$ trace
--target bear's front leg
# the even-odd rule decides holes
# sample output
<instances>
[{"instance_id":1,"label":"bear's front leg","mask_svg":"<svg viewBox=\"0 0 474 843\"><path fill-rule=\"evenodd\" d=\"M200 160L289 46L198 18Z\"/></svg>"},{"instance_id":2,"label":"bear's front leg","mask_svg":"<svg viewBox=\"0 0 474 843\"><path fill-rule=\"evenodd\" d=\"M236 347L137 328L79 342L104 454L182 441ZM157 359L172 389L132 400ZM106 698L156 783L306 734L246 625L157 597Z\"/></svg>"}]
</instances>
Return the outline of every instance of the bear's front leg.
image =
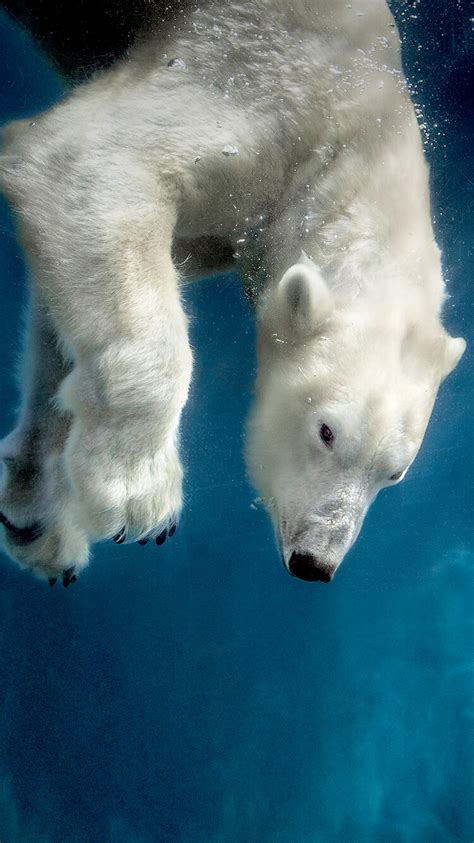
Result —
<instances>
[{"instance_id":1,"label":"bear's front leg","mask_svg":"<svg viewBox=\"0 0 474 843\"><path fill-rule=\"evenodd\" d=\"M181 412L187 398L193 361L187 335L187 322L180 300L178 276L171 260L171 242L174 214L161 203L134 211L127 205L115 207L88 221L88 238L80 239L72 229L73 255L69 272L57 277L58 260L37 263L37 281L46 294L60 333L70 353L74 365L58 391L60 404L73 417L63 456L65 472L76 503L76 517L90 538L97 540L116 536L118 541L163 536L165 530L173 528L181 508L182 470L178 452L178 429Z\"/></svg>"},{"instance_id":2,"label":"bear's front leg","mask_svg":"<svg viewBox=\"0 0 474 843\"><path fill-rule=\"evenodd\" d=\"M0 444L0 529L3 548L20 566L29 568L39 576L48 577L52 585L58 577L68 586L88 561L88 539L75 520L75 506L65 475L63 461L63 449L69 431L70 417L58 411L54 401L61 381L66 377L69 368L58 349L58 339L53 329L46 309L33 295L30 299L26 328L22 372L22 404L17 426Z\"/></svg>"},{"instance_id":3,"label":"bear's front leg","mask_svg":"<svg viewBox=\"0 0 474 843\"><path fill-rule=\"evenodd\" d=\"M35 128L9 141L0 169L4 189L17 214L18 226L39 295L45 303L72 367L57 396L60 406L72 419L62 458L64 471L75 502L75 514L82 529L94 540L118 536L120 540L160 536L175 523L181 508L182 471L178 451L178 426L191 379L192 361L185 316L180 300L179 279L170 255L179 194L176 184L159 172L154 159L149 159L141 149L133 149L105 118L99 127L86 119L97 106L92 85L40 120ZM110 104L108 99L97 113Z\"/></svg>"}]
</instances>

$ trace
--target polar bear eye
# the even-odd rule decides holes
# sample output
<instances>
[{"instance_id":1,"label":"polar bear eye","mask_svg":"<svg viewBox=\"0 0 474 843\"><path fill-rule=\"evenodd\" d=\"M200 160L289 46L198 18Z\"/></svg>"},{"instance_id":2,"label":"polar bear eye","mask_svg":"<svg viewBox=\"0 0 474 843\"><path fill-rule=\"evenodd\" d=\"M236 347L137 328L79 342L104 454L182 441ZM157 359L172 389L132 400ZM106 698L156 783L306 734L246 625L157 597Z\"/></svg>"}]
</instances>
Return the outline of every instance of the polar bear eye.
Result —
<instances>
[{"instance_id":1,"label":"polar bear eye","mask_svg":"<svg viewBox=\"0 0 474 843\"><path fill-rule=\"evenodd\" d=\"M331 445L334 439L334 435L330 428L326 424L322 424L320 431L320 437L327 446Z\"/></svg>"},{"instance_id":2,"label":"polar bear eye","mask_svg":"<svg viewBox=\"0 0 474 843\"><path fill-rule=\"evenodd\" d=\"M403 471L399 471L390 476L389 480L394 482L398 480L402 477L403 473Z\"/></svg>"}]
</instances>

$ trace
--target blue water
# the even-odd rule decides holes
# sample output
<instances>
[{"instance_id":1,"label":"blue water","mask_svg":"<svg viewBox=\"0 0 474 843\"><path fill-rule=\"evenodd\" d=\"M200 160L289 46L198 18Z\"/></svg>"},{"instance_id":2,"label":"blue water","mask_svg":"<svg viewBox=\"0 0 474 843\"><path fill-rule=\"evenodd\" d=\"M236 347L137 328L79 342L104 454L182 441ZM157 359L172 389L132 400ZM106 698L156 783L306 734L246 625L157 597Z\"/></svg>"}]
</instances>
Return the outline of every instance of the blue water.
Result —
<instances>
[{"instance_id":1,"label":"blue water","mask_svg":"<svg viewBox=\"0 0 474 843\"><path fill-rule=\"evenodd\" d=\"M474 838L474 768L473 499L473 350L444 385L420 456L404 484L381 495L369 513L361 538L330 586L312 585L290 578L281 567L265 514L251 504L256 494L246 482L242 454L243 430L255 370L253 321L235 277L206 281L187 290L197 367L183 429L184 459L187 468L186 511L176 536L160 548L98 546L93 563L72 589L49 588L0 557L0 843L224 843L470 843ZM426 152L432 163L434 207L451 295L446 314L448 328L473 340L473 258L468 204L472 197L471 125L464 75L468 60L461 37L441 38L432 2L414 18L404 17L407 67L433 130ZM0 16L0 119L35 113L62 96L63 86L27 38ZM2 204L0 254L1 436L10 429L18 401L12 370L18 351L18 327L25 294L24 267L6 208Z\"/></svg>"}]
</instances>

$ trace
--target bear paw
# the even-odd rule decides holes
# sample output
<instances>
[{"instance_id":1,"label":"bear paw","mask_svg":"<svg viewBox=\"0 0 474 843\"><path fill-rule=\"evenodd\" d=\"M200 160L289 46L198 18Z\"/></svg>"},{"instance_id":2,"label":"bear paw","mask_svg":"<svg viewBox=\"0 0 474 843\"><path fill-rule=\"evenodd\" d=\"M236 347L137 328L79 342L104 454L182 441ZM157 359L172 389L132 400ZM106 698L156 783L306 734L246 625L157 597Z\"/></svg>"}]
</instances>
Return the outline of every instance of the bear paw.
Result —
<instances>
[{"instance_id":1,"label":"bear paw","mask_svg":"<svg viewBox=\"0 0 474 843\"><path fill-rule=\"evenodd\" d=\"M86 566L89 556L89 548L86 534L78 525L74 515L75 506L64 483L58 481L61 462L59 455L47 459L44 472L35 470L19 457L3 466L0 479L0 536L2 548L9 557L21 567L30 569L36 576L49 580L52 585L60 578L66 587L75 581L80 570Z\"/></svg>"},{"instance_id":2,"label":"bear paw","mask_svg":"<svg viewBox=\"0 0 474 843\"><path fill-rule=\"evenodd\" d=\"M10 558L23 568L28 568L37 576L48 580L52 586L60 577L65 587L76 581L78 573L86 566L89 556L89 548L86 535L81 529L73 525L64 513L52 522L45 518L43 521L34 521L19 527L13 520L16 516L10 511L8 518L2 510L0 514L0 522L3 526L2 548ZM24 514L18 514L17 518L24 518Z\"/></svg>"},{"instance_id":3,"label":"bear paw","mask_svg":"<svg viewBox=\"0 0 474 843\"><path fill-rule=\"evenodd\" d=\"M78 419L73 424L64 453L65 469L74 497L78 522L87 535L96 540L113 538L117 544L138 540L142 545L152 538L160 545L174 533L182 503L182 469L174 440L161 447L150 447L148 437L140 437L134 428L118 430L116 426L107 427L103 425L94 428L86 427Z\"/></svg>"}]
</instances>

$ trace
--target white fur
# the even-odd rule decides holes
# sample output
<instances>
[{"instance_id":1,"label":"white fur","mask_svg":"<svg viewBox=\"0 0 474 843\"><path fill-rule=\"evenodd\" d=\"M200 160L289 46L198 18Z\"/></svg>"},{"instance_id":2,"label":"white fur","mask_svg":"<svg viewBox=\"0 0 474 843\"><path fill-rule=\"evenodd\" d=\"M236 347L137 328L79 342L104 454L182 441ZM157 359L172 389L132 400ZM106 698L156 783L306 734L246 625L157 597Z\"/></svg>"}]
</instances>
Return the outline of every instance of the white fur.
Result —
<instances>
[{"instance_id":1,"label":"white fur","mask_svg":"<svg viewBox=\"0 0 474 843\"><path fill-rule=\"evenodd\" d=\"M224 4L209 1L183 16L179 29L152 32L122 61L33 122L11 126L1 166L3 188L17 214L19 234L29 257L35 286L54 328L66 369L49 417L65 440L48 495L27 505L12 502L12 480L7 477L0 505L14 524L44 517L58 540L55 551L37 556L34 544L27 560L9 546L10 555L46 574L87 560L85 539L109 538L125 524L130 538L153 534L180 513L182 472L177 448L180 415L188 394L192 365L178 274L171 257L184 243L198 254L204 237L229 244L241 255L247 286L262 296L259 303L260 361L257 402L250 427L249 458L256 483L273 502L271 509L286 561L295 550L321 557L333 572L356 536L369 503L391 473L406 468L419 448L440 380L463 354L463 341L446 339L439 317L444 292L439 258L430 223L427 172L417 125L400 66L399 39L391 16L383 0L360 0L353 8L343 0L249 0ZM320 423L335 427L335 446L330 451L319 439ZM35 439L41 465L52 456L50 440L42 434ZM26 386L25 408L35 402L38 386ZM33 358L43 354L39 343L32 350Z\"/></svg>"}]
</instances>

